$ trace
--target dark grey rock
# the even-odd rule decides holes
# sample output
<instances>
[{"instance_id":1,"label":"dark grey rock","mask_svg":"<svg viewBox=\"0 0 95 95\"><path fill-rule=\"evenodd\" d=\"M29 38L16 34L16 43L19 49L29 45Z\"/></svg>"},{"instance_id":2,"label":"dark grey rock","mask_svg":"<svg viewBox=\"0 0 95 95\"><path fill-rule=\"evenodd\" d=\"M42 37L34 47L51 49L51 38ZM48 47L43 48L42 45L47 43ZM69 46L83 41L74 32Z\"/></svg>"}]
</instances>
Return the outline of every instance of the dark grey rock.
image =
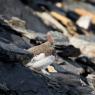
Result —
<instances>
[{"instance_id":1,"label":"dark grey rock","mask_svg":"<svg viewBox=\"0 0 95 95\"><path fill-rule=\"evenodd\" d=\"M87 67L91 67L94 71L95 69L94 57L93 60L91 57L91 59L85 56L82 56L75 59L75 61L79 64L85 68Z\"/></svg>"},{"instance_id":2,"label":"dark grey rock","mask_svg":"<svg viewBox=\"0 0 95 95\"><path fill-rule=\"evenodd\" d=\"M64 36L63 33L61 33L57 31L50 31L51 34L54 40L54 44L57 46L62 46L62 45L66 46L69 45L69 41L68 37Z\"/></svg>"},{"instance_id":3,"label":"dark grey rock","mask_svg":"<svg viewBox=\"0 0 95 95\"><path fill-rule=\"evenodd\" d=\"M26 63L30 61L33 56L34 55L30 54L26 51L20 48L19 48L13 44L11 43L8 44L0 41L0 60L4 62L17 62Z\"/></svg>"},{"instance_id":4,"label":"dark grey rock","mask_svg":"<svg viewBox=\"0 0 95 95\"><path fill-rule=\"evenodd\" d=\"M73 75L74 74L69 74L65 73L67 74L63 73L54 73L56 74L52 74L54 80L50 81L51 85L50 86L55 89L59 89L60 94L57 95L82 95L80 94L85 95L90 95L88 94L93 95L90 93L91 89L87 86L86 87L81 85L83 84L80 82L80 80L79 76ZM55 83L56 81L57 83L58 84ZM81 89L82 87L82 91ZM64 88L64 92L63 90ZM87 88L87 92L86 90ZM56 86L53 86L54 85Z\"/></svg>"},{"instance_id":5,"label":"dark grey rock","mask_svg":"<svg viewBox=\"0 0 95 95\"><path fill-rule=\"evenodd\" d=\"M11 95L11 93L13 93L12 95L32 95L30 94L35 95L79 95L81 94L86 95L92 91L89 87L83 87L80 81L80 80L79 76L78 76L71 74L62 73L50 74L52 75L47 77L39 73L37 73L23 66L18 63L18 65L16 62L15 66L10 66L12 65L6 64L6 65L2 63L0 63L0 83L2 84L6 84L5 87L3 90L0 86L1 91L2 89L4 94L5 95ZM80 88L82 89L83 88L82 92L80 89ZM7 88L9 89L5 89L6 88ZM5 93L8 92L7 94ZM91 95L93 94L88 94ZM87 92L86 90L87 88Z\"/></svg>"},{"instance_id":6,"label":"dark grey rock","mask_svg":"<svg viewBox=\"0 0 95 95\"><path fill-rule=\"evenodd\" d=\"M28 41L23 40L23 39L20 34L13 30L8 26L6 26L1 20L0 22L0 32L1 30L0 35L0 60L6 62L18 62L18 61L26 63L30 61L33 55L28 53L26 50L23 50L28 48L32 46L28 43L26 42Z\"/></svg>"},{"instance_id":7,"label":"dark grey rock","mask_svg":"<svg viewBox=\"0 0 95 95\"><path fill-rule=\"evenodd\" d=\"M87 85L85 86L81 83L79 75L76 75L76 73L79 67L75 66L75 64L69 64L67 68L60 66L59 71L63 69L62 73L58 73L60 72L53 74L53 73L49 76L40 74L39 72L35 72L25 67L20 63L27 63L32 57L32 55L28 53L25 49L29 48L32 46L29 39L23 38L20 34L13 30L8 26L3 23L1 19L0 22L0 84L3 84L1 85L0 86L0 94L7 95L92 95L91 92L92 91ZM0 14L2 14L6 19L10 19L13 15L14 16L18 17L26 21L27 27L27 29L30 29L34 31L43 33L43 35L38 33L38 38L40 38L43 40L41 41L46 40L44 34L51 30L51 28L44 25L41 21L34 13L35 11L27 6L23 4L22 4L21 0L0 0ZM56 32L53 35L55 38L56 45L60 47L63 45L67 45L68 47L69 42L67 36L66 38L61 35L60 33ZM74 51L68 55L65 55L71 57L75 53ZM62 50L63 46L61 49L61 53L62 52L67 48L63 49ZM70 70L69 72L69 68L73 71L71 72ZM82 78L85 80L85 77ZM56 67L59 66L58 64ZM66 51L65 54L67 54Z\"/></svg>"},{"instance_id":8,"label":"dark grey rock","mask_svg":"<svg viewBox=\"0 0 95 95\"><path fill-rule=\"evenodd\" d=\"M71 60L69 61L65 61L62 66L62 63L61 65L63 68L65 70L72 73L77 75L81 75L84 71L84 68L75 62Z\"/></svg>"},{"instance_id":9,"label":"dark grey rock","mask_svg":"<svg viewBox=\"0 0 95 95\"><path fill-rule=\"evenodd\" d=\"M50 95L46 86L46 83L44 77L43 77L40 75L33 72L27 68L26 68L23 66L19 64L15 64L15 65L14 67L10 67L12 66L8 64L6 65L5 65L1 63L0 64L0 81L1 83L5 83L10 90L13 90L17 92L18 94L16 95L24 95L26 93L28 94L26 95L31 95L29 94L27 93L33 93L32 95Z\"/></svg>"},{"instance_id":10,"label":"dark grey rock","mask_svg":"<svg viewBox=\"0 0 95 95\"><path fill-rule=\"evenodd\" d=\"M10 0L12 1L8 0L2 0L4 1L1 0L0 3L1 7L0 8L0 14L1 14L8 19L12 18L11 17L15 16L24 20L26 23L27 28L32 30L36 32L40 32L45 33L49 31L50 29L44 25L38 17L33 14L34 10L33 12L32 8L30 8L24 5L23 4L20 0Z\"/></svg>"},{"instance_id":11,"label":"dark grey rock","mask_svg":"<svg viewBox=\"0 0 95 95\"><path fill-rule=\"evenodd\" d=\"M60 51L56 53L61 57L63 58L66 57L76 57L80 55L81 53L79 48L75 48L74 46L70 45L66 46L61 46L56 48L61 50Z\"/></svg>"}]
</instances>

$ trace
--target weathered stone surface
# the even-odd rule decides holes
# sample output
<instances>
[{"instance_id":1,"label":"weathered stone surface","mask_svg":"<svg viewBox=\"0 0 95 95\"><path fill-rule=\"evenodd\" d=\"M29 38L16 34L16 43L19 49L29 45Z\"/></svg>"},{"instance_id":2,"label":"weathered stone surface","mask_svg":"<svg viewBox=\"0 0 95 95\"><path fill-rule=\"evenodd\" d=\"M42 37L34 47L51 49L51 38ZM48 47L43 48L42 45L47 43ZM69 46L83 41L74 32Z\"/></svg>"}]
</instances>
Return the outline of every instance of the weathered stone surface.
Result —
<instances>
[{"instance_id":1,"label":"weathered stone surface","mask_svg":"<svg viewBox=\"0 0 95 95\"><path fill-rule=\"evenodd\" d=\"M32 57L33 55L28 53L26 50L23 50L30 47L31 45L21 37L21 35L13 30L9 27L5 25L1 22L0 23L0 32L1 30L0 35L0 60L7 62L14 62L18 61L26 63L29 62L29 61Z\"/></svg>"},{"instance_id":2,"label":"weathered stone surface","mask_svg":"<svg viewBox=\"0 0 95 95\"><path fill-rule=\"evenodd\" d=\"M36 32L40 32L45 33L49 31L50 29L45 26L38 17L33 14L33 11L31 7L31 9L28 7L23 5L20 0L15 1L17 0L10 0L12 1L8 0L2 0L4 1L0 1L0 6L1 4L0 10L0 14L9 19L14 16L14 17L18 17L21 18L21 19L26 21L26 24L27 28L32 30Z\"/></svg>"},{"instance_id":3,"label":"weathered stone surface","mask_svg":"<svg viewBox=\"0 0 95 95\"><path fill-rule=\"evenodd\" d=\"M95 69L95 63L89 58L85 56L81 56L83 57L79 57L75 59L77 63L85 67L91 67L94 71Z\"/></svg>"},{"instance_id":4,"label":"weathered stone surface","mask_svg":"<svg viewBox=\"0 0 95 95\"><path fill-rule=\"evenodd\" d=\"M60 46L61 48L62 45L65 46L69 45L69 41L68 37L64 36L63 33L61 33L57 31L50 31L51 34L54 40L55 47L56 46Z\"/></svg>"},{"instance_id":5,"label":"weathered stone surface","mask_svg":"<svg viewBox=\"0 0 95 95\"><path fill-rule=\"evenodd\" d=\"M64 58L65 57L76 57L80 55L81 53L79 48L75 48L74 46L70 45L66 46L63 46L62 48L62 46L58 48L60 49L61 47L61 49L57 54L62 57Z\"/></svg>"},{"instance_id":6,"label":"weathered stone surface","mask_svg":"<svg viewBox=\"0 0 95 95\"><path fill-rule=\"evenodd\" d=\"M26 94L27 95L31 95L29 94L27 93L33 93L32 95L50 95L46 86L46 83L44 77L43 77L40 75L33 72L27 68L26 68L23 66L19 64L15 64L14 66L8 65L10 64L5 65L0 62L0 81L1 83L5 83L9 88L11 90L13 90L17 92L17 95L22 95ZM9 95L11 94L6 94ZM14 93L13 95L15 95Z\"/></svg>"},{"instance_id":7,"label":"weathered stone surface","mask_svg":"<svg viewBox=\"0 0 95 95\"><path fill-rule=\"evenodd\" d=\"M90 94L91 90L90 88L87 89L86 87L82 87L82 85L80 81L80 78L78 76L69 74L64 74L60 73L56 74L51 74L53 75L49 76L51 78L47 78L47 77L42 75L38 73L36 73L23 66L19 64L15 64L14 66L8 64L6 65L2 64L2 62L0 62L0 83L2 84L6 84L5 88L6 86L8 89L4 89L3 91L5 92L4 90L6 90L6 92L11 92L10 93L14 92L15 93L11 95L31 95L31 94L34 95L81 95L79 94L88 95L88 94L91 95L93 94ZM6 93L8 94L5 94L3 95L9 95L11 94ZM80 90L81 88L85 90Z\"/></svg>"},{"instance_id":8,"label":"weathered stone surface","mask_svg":"<svg viewBox=\"0 0 95 95\"><path fill-rule=\"evenodd\" d=\"M93 93L94 95L95 93L95 74L89 74L87 77L87 79L88 83L93 90L94 90ZM94 73L95 73L95 72L94 71Z\"/></svg>"},{"instance_id":9,"label":"weathered stone surface","mask_svg":"<svg viewBox=\"0 0 95 95\"><path fill-rule=\"evenodd\" d=\"M33 45L33 41L37 43L34 44L35 45L40 44L40 42L43 42L48 39L46 39L46 33L49 31L59 31L63 32L67 33L67 35L70 30L68 30L64 28L66 27L61 25L63 24L57 21L50 15L49 11L47 12L46 10L46 18L44 18L44 16L41 17L48 20L47 21L50 23L46 24L45 25L35 13L35 10L32 9L31 5L36 4L33 6L36 6L38 0L33 3L31 2L33 1L29 0L32 4L28 5L24 5L21 1L23 0L0 0L0 27L0 94L3 95L91 95L92 89L91 90L87 83L86 77L88 74L93 72L94 68L93 68L88 64L87 68L84 68L87 66L83 66L78 63L72 62L71 60L67 61L67 59L63 59L63 57L76 57L80 55L80 53L79 49L74 47L75 46L71 46L67 37L66 38L60 33L54 32L53 36L55 40L56 47L55 48L57 51L56 55L58 56L58 52L60 51L62 55L62 57L59 63L63 61L63 63L67 62L65 63L67 64L55 64L51 65L58 71L54 73L50 73L50 75L43 75L39 72L31 70L20 63L28 63L31 59L33 55L26 51L25 49L29 49L31 46L31 49ZM20 35L22 34L17 32L19 31L15 29L13 29L7 25L3 22L2 17L10 21L11 17L16 17L25 21L26 23L26 30L37 32L37 38L31 40L26 38L27 37ZM76 37L85 43L87 42L90 43L94 43L94 41L89 41ZM63 13L64 15L63 9L59 12L57 11L52 8L50 9L59 13ZM90 67L92 71L91 72L87 71L86 70ZM41 46L41 50L43 53L43 49ZM47 18L49 15L51 19ZM74 38L73 44L76 40ZM72 37L69 34L68 37ZM53 6L52 4L51 2L51 6ZM40 1L43 2L43 1L44 0ZM19 26L22 27L22 26L23 25ZM56 22L57 24L54 23ZM59 62L59 57L58 60Z\"/></svg>"}]
</instances>

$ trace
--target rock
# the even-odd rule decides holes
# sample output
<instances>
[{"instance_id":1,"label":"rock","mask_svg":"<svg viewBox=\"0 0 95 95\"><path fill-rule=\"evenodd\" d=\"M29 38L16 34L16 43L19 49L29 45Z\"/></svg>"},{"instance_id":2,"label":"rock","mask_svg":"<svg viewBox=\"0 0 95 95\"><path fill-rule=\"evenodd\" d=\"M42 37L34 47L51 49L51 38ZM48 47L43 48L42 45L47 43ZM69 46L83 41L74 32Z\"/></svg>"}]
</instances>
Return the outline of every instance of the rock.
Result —
<instances>
[{"instance_id":1,"label":"rock","mask_svg":"<svg viewBox=\"0 0 95 95\"><path fill-rule=\"evenodd\" d=\"M48 66L48 68L47 68L49 73L56 72L57 72L54 68L53 66Z\"/></svg>"},{"instance_id":2,"label":"rock","mask_svg":"<svg viewBox=\"0 0 95 95\"><path fill-rule=\"evenodd\" d=\"M74 0L72 4L72 0L67 0L70 2L65 2L66 4L66 6L64 6L64 9L69 10L75 10L76 8L81 9L82 9L86 10L87 14L89 11L90 15L92 13L94 13L95 7L90 4L83 2L74 2ZM84 12L80 12L80 13L85 15L85 13ZM77 12L77 14L78 14L78 13Z\"/></svg>"},{"instance_id":3,"label":"rock","mask_svg":"<svg viewBox=\"0 0 95 95\"><path fill-rule=\"evenodd\" d=\"M9 19L11 19L11 17L17 17L24 20L26 22L26 26L28 30L31 30L36 32L47 33L50 29L45 26L37 16L35 16L33 12L34 12L32 9L32 8L27 7L23 4L22 3L20 0L15 1L17 0L8 1L10 0L6 0L4 1L0 1L1 6L2 5L0 10L0 14L1 14L5 17Z\"/></svg>"},{"instance_id":4,"label":"rock","mask_svg":"<svg viewBox=\"0 0 95 95\"><path fill-rule=\"evenodd\" d=\"M88 95L93 95L88 91L92 91L91 90L88 86L86 89L85 85L84 87L83 85L81 89L82 82L81 84L79 76L69 74L55 73L56 74L52 74L53 78L53 79L49 81L50 85L49 83L50 88L58 90L59 91L55 93L61 95L66 95L64 94L69 95L67 94L74 95L81 95L79 94ZM87 89L87 92L86 90ZM52 92L53 94L53 91Z\"/></svg>"},{"instance_id":5,"label":"rock","mask_svg":"<svg viewBox=\"0 0 95 95\"><path fill-rule=\"evenodd\" d=\"M91 40L95 38L93 36L83 36L83 37L78 37L77 35L76 37L72 37L70 38L70 44L71 44L77 48L79 48L82 54L89 57L95 57L95 53L94 53L95 52L95 49L94 46L95 46L95 43ZM85 40L85 39L88 39L88 40ZM93 37L93 38L90 37ZM91 39L90 38L91 38ZM89 39L90 39L90 40Z\"/></svg>"},{"instance_id":6,"label":"rock","mask_svg":"<svg viewBox=\"0 0 95 95\"><path fill-rule=\"evenodd\" d=\"M80 55L81 53L79 48L75 48L74 46L70 45L67 46L63 47L65 46L61 47L61 51L57 52L57 53L59 56L64 58L65 57L76 57Z\"/></svg>"},{"instance_id":7,"label":"rock","mask_svg":"<svg viewBox=\"0 0 95 95\"><path fill-rule=\"evenodd\" d=\"M12 92L9 94L8 93L6 94L8 95L12 94L13 95L18 94L21 95L43 95L41 94L46 95L69 95L70 93L74 95L81 95L79 94L88 95L93 95L89 92L93 91L88 87L85 87L81 86L80 79L79 77L74 75L68 74L56 73L58 74L52 74L48 79L48 75L47 77L39 73L37 73L25 67L20 64L18 64L16 63L14 67L12 67L9 65L5 65L2 63L0 63L0 83L5 83L9 90L7 90ZM15 93L13 94L12 93L13 91ZM0 93L1 95L1 91ZM5 93L4 95L6 95Z\"/></svg>"},{"instance_id":8,"label":"rock","mask_svg":"<svg viewBox=\"0 0 95 95\"><path fill-rule=\"evenodd\" d=\"M76 7L72 9L73 8L70 9L70 5L65 3L64 4L65 5L60 8L56 8L56 4L50 3L53 1L47 0L24 0L0 0L0 55L0 95L55 95L93 95L92 93L93 89L89 86L87 82L87 78L88 74L92 74L95 70L94 58L94 52L95 48L94 47L95 42L94 41L94 37L91 37L91 38L87 36L82 39L82 38L75 35L76 34L76 29L75 20L74 22L67 17L68 10L66 10L65 6L67 6L71 11L75 12ZM81 52L84 55L89 56L93 65L90 65L90 63L83 60L78 62L77 63L75 59L79 56ZM77 2L76 5L81 7L86 5ZM66 2L70 1L72 5L71 6L74 5L74 0L72 0L73 2L70 0L65 0L65 2ZM29 65L33 67L33 69L26 67L27 63L31 63L27 65ZM48 40L46 35L48 31L52 33L48 35ZM50 72L50 74L44 70L47 68ZM87 4L86 7L88 9L89 6ZM50 65L50 69L46 66ZM82 61L84 65L80 65L82 64ZM38 10L34 9L39 9L39 12ZM61 53L61 55L59 54L57 53ZM59 57L59 56L59 55L63 57ZM56 55L56 59L55 61L55 57ZM56 19L54 17L55 15ZM60 32L62 33L57 33ZM59 64L54 64L57 63Z\"/></svg>"},{"instance_id":9,"label":"rock","mask_svg":"<svg viewBox=\"0 0 95 95\"><path fill-rule=\"evenodd\" d=\"M9 65L5 65L1 63L0 64L0 71L1 69L0 74L0 83L5 83L8 87L9 90L7 91L13 91L17 93L15 94L16 93L12 94L11 93L9 94L8 93L4 95L18 95L18 94L21 95L27 95L25 94L29 95L33 94L31 95L37 95L35 94L39 95L41 94L46 95L50 95L50 94L47 87L45 86L47 85L45 81L44 82L44 78L43 76L38 74L34 72L33 72L27 68L19 64L15 64L15 65L16 66L12 67L8 64ZM30 93L32 94L29 94Z\"/></svg>"},{"instance_id":10,"label":"rock","mask_svg":"<svg viewBox=\"0 0 95 95\"><path fill-rule=\"evenodd\" d=\"M80 17L77 21L76 24L80 27L87 30L88 29L89 29L91 22L91 17L89 16L84 16Z\"/></svg>"},{"instance_id":11,"label":"rock","mask_svg":"<svg viewBox=\"0 0 95 95\"><path fill-rule=\"evenodd\" d=\"M60 72L65 73L67 73L65 72L74 74L78 75L82 75L80 74L84 73L84 68L79 64L78 64L74 61L70 59L66 59L68 60L63 60L63 63L57 64L52 64L57 71Z\"/></svg>"},{"instance_id":12,"label":"rock","mask_svg":"<svg viewBox=\"0 0 95 95\"><path fill-rule=\"evenodd\" d=\"M30 54L26 51L20 48L19 48L13 44L11 43L5 43L0 41L0 60L4 62L10 62L8 63L13 62L20 62L24 64L30 61L30 60L33 56L34 55Z\"/></svg>"},{"instance_id":13,"label":"rock","mask_svg":"<svg viewBox=\"0 0 95 95\"><path fill-rule=\"evenodd\" d=\"M95 0L86 0L86 2L90 3L94 5L95 5Z\"/></svg>"},{"instance_id":14,"label":"rock","mask_svg":"<svg viewBox=\"0 0 95 95\"><path fill-rule=\"evenodd\" d=\"M87 77L88 82L91 87L92 89L93 87L94 92L93 92L95 95L95 74L89 74Z\"/></svg>"},{"instance_id":15,"label":"rock","mask_svg":"<svg viewBox=\"0 0 95 95\"><path fill-rule=\"evenodd\" d=\"M69 45L69 41L68 37L65 36L61 33L57 31L50 31L51 34L54 40L54 45L56 46L60 46L65 45L65 46Z\"/></svg>"},{"instance_id":16,"label":"rock","mask_svg":"<svg viewBox=\"0 0 95 95\"><path fill-rule=\"evenodd\" d=\"M52 17L49 13L45 12L41 13L37 12L35 14L39 17L40 17L43 22L48 26L52 28L62 32L64 35L68 35L68 32L66 28L60 24L57 20Z\"/></svg>"},{"instance_id":17,"label":"rock","mask_svg":"<svg viewBox=\"0 0 95 95\"><path fill-rule=\"evenodd\" d=\"M92 68L93 69L95 69L94 66L95 68L95 63L89 58L85 56L81 56L83 57L79 57L74 60L81 65L88 67L86 66L88 66Z\"/></svg>"},{"instance_id":18,"label":"rock","mask_svg":"<svg viewBox=\"0 0 95 95\"><path fill-rule=\"evenodd\" d=\"M27 30L26 27L26 22L16 17L13 17L9 20L4 20L5 23L9 25L9 27L13 29L14 30L15 30L23 36L24 36L30 39L35 39L36 37L36 33L32 31Z\"/></svg>"},{"instance_id":19,"label":"rock","mask_svg":"<svg viewBox=\"0 0 95 95\"><path fill-rule=\"evenodd\" d=\"M91 59L84 56L80 57L79 57L74 60L84 69L84 72L80 74L83 75L81 76L87 77L88 75L93 73L94 71L95 73L95 65L91 60Z\"/></svg>"},{"instance_id":20,"label":"rock","mask_svg":"<svg viewBox=\"0 0 95 95\"><path fill-rule=\"evenodd\" d=\"M25 50L23 49L25 49L31 46L31 45L24 40L23 39L19 33L17 33L9 27L5 25L2 21L1 19L0 22L0 32L1 30L0 35L0 53L1 51L0 56L0 60L2 61L11 63L12 62L16 62L20 61L21 63L25 63L29 62L29 61L33 56L34 55L30 54Z\"/></svg>"},{"instance_id":21,"label":"rock","mask_svg":"<svg viewBox=\"0 0 95 95\"><path fill-rule=\"evenodd\" d=\"M0 28L1 34L0 32L1 36L0 34L0 39L4 41L4 40L8 40L6 41L13 43L19 47L24 49L28 48L32 46L29 42L30 41L25 39L27 38L21 36L21 34L14 30L9 26L2 20L0 18Z\"/></svg>"},{"instance_id":22,"label":"rock","mask_svg":"<svg viewBox=\"0 0 95 95\"><path fill-rule=\"evenodd\" d=\"M82 35L79 35L78 38L84 40L85 42L92 43L94 44L95 42L95 35L86 36Z\"/></svg>"},{"instance_id":23,"label":"rock","mask_svg":"<svg viewBox=\"0 0 95 95\"><path fill-rule=\"evenodd\" d=\"M66 14L66 16L72 20L74 22L76 22L79 18L80 16L76 13L74 11L68 10Z\"/></svg>"},{"instance_id":24,"label":"rock","mask_svg":"<svg viewBox=\"0 0 95 95\"><path fill-rule=\"evenodd\" d=\"M75 35L76 34L75 30L76 32L76 28L71 20L65 16L61 13L55 11L51 11L51 15L57 20L61 22L63 26L66 26L68 32L66 34L65 30L64 33L63 31L64 35L68 36L69 35Z\"/></svg>"}]
</instances>

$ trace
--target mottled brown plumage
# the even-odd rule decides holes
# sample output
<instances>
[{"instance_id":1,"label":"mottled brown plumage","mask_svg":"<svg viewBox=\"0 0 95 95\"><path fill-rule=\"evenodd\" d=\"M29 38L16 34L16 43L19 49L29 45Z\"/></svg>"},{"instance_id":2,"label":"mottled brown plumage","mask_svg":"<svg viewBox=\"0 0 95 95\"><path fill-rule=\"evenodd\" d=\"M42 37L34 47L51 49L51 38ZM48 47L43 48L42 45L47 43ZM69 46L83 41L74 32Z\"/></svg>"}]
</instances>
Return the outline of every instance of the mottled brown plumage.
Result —
<instances>
[{"instance_id":1,"label":"mottled brown plumage","mask_svg":"<svg viewBox=\"0 0 95 95\"><path fill-rule=\"evenodd\" d=\"M46 56L50 55L54 52L53 43L54 41L50 33L47 33L47 40L48 38L47 42L40 44L42 45L35 46L31 48L30 47L27 51L33 54L35 55L33 56L40 54L41 53L45 53Z\"/></svg>"}]
</instances>

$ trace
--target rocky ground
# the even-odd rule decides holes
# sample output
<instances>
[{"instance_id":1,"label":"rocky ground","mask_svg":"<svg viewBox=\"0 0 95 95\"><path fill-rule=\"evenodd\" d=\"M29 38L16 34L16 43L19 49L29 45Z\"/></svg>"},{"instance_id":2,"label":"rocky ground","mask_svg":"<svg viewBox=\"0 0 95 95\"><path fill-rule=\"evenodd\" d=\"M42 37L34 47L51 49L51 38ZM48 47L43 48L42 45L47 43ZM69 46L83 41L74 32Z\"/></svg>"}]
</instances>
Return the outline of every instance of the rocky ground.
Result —
<instances>
[{"instance_id":1,"label":"rocky ground","mask_svg":"<svg viewBox=\"0 0 95 95\"><path fill-rule=\"evenodd\" d=\"M95 27L95 11L94 13L95 8L94 4L95 4L94 0L0 0L0 95L95 95L95 34L95 30L94 25Z\"/></svg>"}]
</instances>

